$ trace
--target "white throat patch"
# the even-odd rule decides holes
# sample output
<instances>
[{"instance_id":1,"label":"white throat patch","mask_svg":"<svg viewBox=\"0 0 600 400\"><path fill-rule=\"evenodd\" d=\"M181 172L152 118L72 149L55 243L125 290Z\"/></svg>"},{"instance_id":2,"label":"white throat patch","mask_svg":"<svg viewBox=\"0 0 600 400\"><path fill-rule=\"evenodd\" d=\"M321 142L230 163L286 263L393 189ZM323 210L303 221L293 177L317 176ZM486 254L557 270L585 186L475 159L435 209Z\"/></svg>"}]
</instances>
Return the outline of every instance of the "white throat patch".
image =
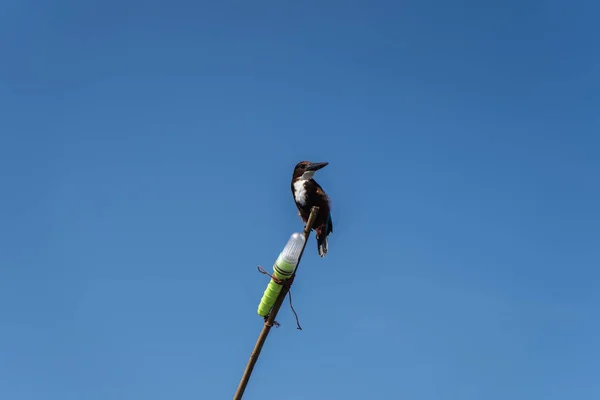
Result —
<instances>
[{"instance_id":1,"label":"white throat patch","mask_svg":"<svg viewBox=\"0 0 600 400\"><path fill-rule=\"evenodd\" d=\"M294 195L295 201L299 204L304 206L306 204L307 196L307 192L305 187L305 183L314 176L315 171L306 171L294 184Z\"/></svg>"}]
</instances>

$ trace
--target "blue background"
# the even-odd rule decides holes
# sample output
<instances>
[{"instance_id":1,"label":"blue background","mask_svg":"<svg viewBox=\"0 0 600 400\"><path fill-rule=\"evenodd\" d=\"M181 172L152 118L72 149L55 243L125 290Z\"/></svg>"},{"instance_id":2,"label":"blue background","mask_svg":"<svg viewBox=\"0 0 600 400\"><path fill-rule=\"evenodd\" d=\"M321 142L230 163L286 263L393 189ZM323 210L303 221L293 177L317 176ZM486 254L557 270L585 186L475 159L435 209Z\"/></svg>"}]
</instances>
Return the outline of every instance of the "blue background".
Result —
<instances>
[{"instance_id":1,"label":"blue background","mask_svg":"<svg viewBox=\"0 0 600 400\"><path fill-rule=\"evenodd\" d=\"M304 331L296 331L294 317L286 303L266 344L244 399L476 399L600 399L600 291L600 188L599 3L544 1L275 2L39 1L6 0L0 6L0 398L14 400L231 399L263 323L255 311L268 279L257 272L257 264L269 269L291 233L302 229L289 186L293 166L302 159L331 163L315 177L332 198L334 228L327 257L320 259L312 235L292 293Z\"/></svg>"}]
</instances>

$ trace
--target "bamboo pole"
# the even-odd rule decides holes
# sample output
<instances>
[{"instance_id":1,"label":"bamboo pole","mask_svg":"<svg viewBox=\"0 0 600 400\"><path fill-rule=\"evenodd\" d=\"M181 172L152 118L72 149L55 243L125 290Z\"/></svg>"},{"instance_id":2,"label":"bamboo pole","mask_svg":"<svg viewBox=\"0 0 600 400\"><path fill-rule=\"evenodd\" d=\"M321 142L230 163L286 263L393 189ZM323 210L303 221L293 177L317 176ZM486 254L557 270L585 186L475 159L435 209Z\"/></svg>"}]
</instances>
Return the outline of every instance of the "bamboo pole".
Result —
<instances>
[{"instance_id":1,"label":"bamboo pole","mask_svg":"<svg viewBox=\"0 0 600 400\"><path fill-rule=\"evenodd\" d=\"M263 346L284 300L289 291L289 285L284 285L276 300L270 313L265 321L247 365L235 394L233 400L241 400L253 370L261 352ZM305 248L309 238L312 227L316 219L320 207L313 206L303 232L305 238L305 242L299 257L295 272L290 279L293 280L297 272Z\"/></svg>"}]
</instances>

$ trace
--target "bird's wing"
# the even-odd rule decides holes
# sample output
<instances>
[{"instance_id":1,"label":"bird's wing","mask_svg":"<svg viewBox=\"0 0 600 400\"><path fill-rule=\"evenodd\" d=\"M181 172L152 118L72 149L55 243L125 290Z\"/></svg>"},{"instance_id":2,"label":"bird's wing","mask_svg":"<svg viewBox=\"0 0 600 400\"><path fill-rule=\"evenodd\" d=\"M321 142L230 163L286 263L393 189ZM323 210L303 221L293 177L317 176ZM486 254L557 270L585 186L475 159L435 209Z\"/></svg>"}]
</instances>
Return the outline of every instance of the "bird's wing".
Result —
<instances>
[{"instance_id":1,"label":"bird's wing","mask_svg":"<svg viewBox=\"0 0 600 400\"><path fill-rule=\"evenodd\" d=\"M325 192L321 186L315 181L313 179L312 183L315 185L316 189L316 193L319 195L323 195L326 198L328 198L327 194Z\"/></svg>"},{"instance_id":2,"label":"bird's wing","mask_svg":"<svg viewBox=\"0 0 600 400\"><path fill-rule=\"evenodd\" d=\"M327 223L326 230L326 234L332 233L333 231L333 225L331 216L331 212L329 216ZM316 182L314 182L317 188L316 191L318 195L322 195L329 199L329 198L320 185L315 181Z\"/></svg>"}]
</instances>

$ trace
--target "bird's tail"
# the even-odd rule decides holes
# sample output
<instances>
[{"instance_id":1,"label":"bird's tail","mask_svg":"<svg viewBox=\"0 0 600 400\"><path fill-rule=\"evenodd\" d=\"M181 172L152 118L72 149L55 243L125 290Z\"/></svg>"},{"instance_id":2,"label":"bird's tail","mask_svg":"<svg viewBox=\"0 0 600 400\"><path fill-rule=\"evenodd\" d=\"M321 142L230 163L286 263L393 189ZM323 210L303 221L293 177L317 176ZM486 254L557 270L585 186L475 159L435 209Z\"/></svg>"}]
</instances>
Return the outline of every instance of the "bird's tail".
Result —
<instances>
[{"instance_id":1,"label":"bird's tail","mask_svg":"<svg viewBox=\"0 0 600 400\"><path fill-rule=\"evenodd\" d=\"M326 253L327 255L328 249L328 236L327 238L328 233L324 230L324 226L323 226L316 228L316 236L318 251L319 256L324 257Z\"/></svg>"}]
</instances>

